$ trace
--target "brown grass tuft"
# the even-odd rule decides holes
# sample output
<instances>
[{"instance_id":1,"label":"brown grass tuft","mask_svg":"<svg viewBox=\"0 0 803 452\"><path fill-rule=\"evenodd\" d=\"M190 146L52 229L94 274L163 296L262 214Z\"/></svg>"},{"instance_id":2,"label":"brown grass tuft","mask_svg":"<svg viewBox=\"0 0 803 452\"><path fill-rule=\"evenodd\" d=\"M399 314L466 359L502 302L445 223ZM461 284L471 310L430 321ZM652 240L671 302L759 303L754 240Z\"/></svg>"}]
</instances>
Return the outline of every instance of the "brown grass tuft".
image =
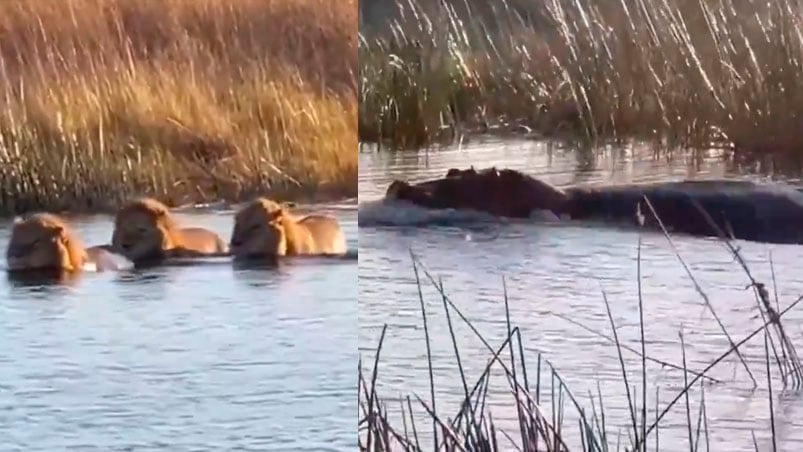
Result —
<instances>
[{"instance_id":1,"label":"brown grass tuft","mask_svg":"<svg viewBox=\"0 0 803 452\"><path fill-rule=\"evenodd\" d=\"M357 1L296 0L39 0L35 2L12 0L0 5L0 214L33 209L110 209L132 195L151 195L171 203L240 198L267 191L293 197L320 195L356 195L357 157L356 51Z\"/></svg>"}]
</instances>

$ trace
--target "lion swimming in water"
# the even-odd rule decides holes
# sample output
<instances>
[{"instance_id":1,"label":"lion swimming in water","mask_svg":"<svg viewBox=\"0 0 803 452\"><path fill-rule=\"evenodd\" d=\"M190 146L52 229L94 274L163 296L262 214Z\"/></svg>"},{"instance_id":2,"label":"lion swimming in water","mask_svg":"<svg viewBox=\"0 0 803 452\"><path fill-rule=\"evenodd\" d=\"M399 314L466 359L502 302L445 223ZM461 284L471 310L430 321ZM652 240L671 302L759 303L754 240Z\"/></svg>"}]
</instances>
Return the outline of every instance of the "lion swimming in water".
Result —
<instances>
[{"instance_id":1,"label":"lion swimming in water","mask_svg":"<svg viewBox=\"0 0 803 452\"><path fill-rule=\"evenodd\" d=\"M7 266L10 271L44 271L75 272L92 268L98 271L119 269L107 250L100 247L84 248L82 242L62 218L56 215L47 213L38 213L24 219L15 220L6 253Z\"/></svg>"},{"instance_id":2,"label":"lion swimming in water","mask_svg":"<svg viewBox=\"0 0 803 452\"><path fill-rule=\"evenodd\" d=\"M224 241L214 232L207 229L194 227L182 228L171 215L166 205L152 198L139 198L127 203L117 212L111 246L113 250L120 253L133 262L151 261L172 257L195 257L228 253L228 248Z\"/></svg>"},{"instance_id":3,"label":"lion swimming in water","mask_svg":"<svg viewBox=\"0 0 803 452\"><path fill-rule=\"evenodd\" d=\"M235 223L230 242L231 251L235 258L288 256L299 255L339 255L347 252L346 241L336 218L326 215L314 214L298 217L276 202L266 198L258 198L245 206L235 215Z\"/></svg>"}]
</instances>

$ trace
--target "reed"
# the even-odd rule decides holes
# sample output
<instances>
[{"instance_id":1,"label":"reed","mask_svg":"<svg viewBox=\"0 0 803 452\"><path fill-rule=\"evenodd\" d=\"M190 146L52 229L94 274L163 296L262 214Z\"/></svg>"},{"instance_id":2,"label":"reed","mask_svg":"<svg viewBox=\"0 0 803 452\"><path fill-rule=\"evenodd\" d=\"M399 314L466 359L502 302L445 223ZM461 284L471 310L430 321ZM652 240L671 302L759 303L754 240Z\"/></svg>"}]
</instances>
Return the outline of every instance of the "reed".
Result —
<instances>
[{"instance_id":1,"label":"reed","mask_svg":"<svg viewBox=\"0 0 803 452\"><path fill-rule=\"evenodd\" d=\"M428 434L435 442L433 450L454 451L500 451L504 450L547 451L672 450L680 450L677 444L662 446L659 440L659 428L662 418L677 405L686 412L689 451L711 450L703 380L716 381L705 374L756 336L763 335L765 344L765 360L772 440L775 445L775 422L773 412L771 365L779 356L771 351L771 330L784 314L799 304L803 296L779 312L775 320L766 320L763 325L741 338L702 370L688 369L685 357L685 345L681 331L680 338L683 360L680 365L672 365L683 372L679 392L661 409L656 386L655 407L647 407L646 369L639 386L623 377L622 383L628 395L630 423L621 427L619 436L609 436L610 429L620 427L606 425L605 405L599 385L597 395L590 394L586 404L567 384L558 369L542 354L535 355L536 369L528 369L526 363L533 363L533 356L525 359L520 330L509 322L509 311L506 306L509 332L501 345L492 346L446 295L426 270L420 270L420 263L414 257L415 272L424 272L443 298L445 313L453 312L471 329L489 351L489 364L471 385L460 365L454 380L463 383L465 397L458 412L449 416L435 409L434 396L438 392L430 379L431 397L430 402L414 394L416 404L424 409L433 425ZM360 451L423 450L421 435L426 426L416 423L411 396L396 400L382 397L377 390L380 356L387 329L384 325L368 380L360 362L358 387L360 406ZM497 427L486 404L491 374L495 368L503 371L509 383L510 405L516 409L518 431L510 432ZM401 426L387 413L391 403L401 403ZM460 352L453 330L451 317L446 315L458 364ZM578 422L577 430L569 430L562 422L569 412ZM615 338L623 375L628 374L621 353L627 348ZM695 408L689 393L695 388L699 390L700 400ZM782 377L787 362L777 364L785 387L789 376ZM646 362L646 352L640 355ZM605 299L606 309L611 309Z\"/></svg>"},{"instance_id":2,"label":"reed","mask_svg":"<svg viewBox=\"0 0 803 452\"><path fill-rule=\"evenodd\" d=\"M725 384L707 374L729 357L737 356L756 388L758 384L740 350L747 342L763 336L764 354L762 365L765 369L772 445L776 451L776 434L773 401L773 374L777 375L783 387L799 390L803 382L803 369L793 343L786 333L782 320L784 315L803 301L803 295L781 309L776 296L774 306L766 286L754 278L740 251L722 231L717 231L720 240L751 282L762 324L747 334L735 338L718 322L730 345L702 369L690 369L686 359L686 343L683 331L678 332L682 360L679 364L662 361L648 355L643 309L641 270L641 239L638 243L637 264L640 347L632 347L620 341L606 292L601 294L611 329L611 336L591 330L575 320L558 316L605 339L615 347L622 376L620 381L627 398L628 421L623 426L606 426L606 408L598 383L596 395L589 394L590 407L568 386L558 369L541 353L525 357L520 330L511 321L506 287L503 281L507 333L502 345L493 346L446 294L442 284L426 268L417 256L411 254L423 319L429 369L436 365L430 356L426 308L421 284L431 283L441 297L457 364L454 381L461 382L464 398L457 413L449 416L435 408L437 392L431 370L429 377L430 401L414 396L432 422L431 434L433 451L491 451L512 450L561 452L571 450L598 452L614 450L644 451L677 450L687 447L689 451L711 450L705 396L705 383ZM377 387L381 351L387 329L385 324L375 354L369 382L364 374L361 360L358 372L360 451L423 450L421 435L426 426L417 425L411 398L401 399L401 426L388 415L388 405L394 401L380 396ZM453 327L453 317L463 322L482 343L488 353L488 364L472 385L468 379L460 360L460 349ZM501 369L508 382L509 406L515 408L517 428L513 432L505 431L495 425L486 403L491 375L493 369ZM675 395L665 396L663 406L656 386L654 407L648 406L647 361L682 371L682 380L676 384L680 389ZM659 438L661 422L673 408L684 409L688 442L686 446L661 444ZM648 212L655 216L680 263L697 289L703 304L717 320L714 309L650 205ZM624 355L625 351L640 357L640 380L630 381ZM577 420L577 430L567 430L563 424L567 413ZM690 394L693 389L699 389L700 399L695 408ZM619 428L620 434L615 438L608 435L610 427ZM536 361L535 370L526 366Z\"/></svg>"},{"instance_id":3,"label":"reed","mask_svg":"<svg viewBox=\"0 0 803 452\"><path fill-rule=\"evenodd\" d=\"M0 212L5 214L35 209L62 210L97 210L111 208L132 195L152 195L172 204L220 199L235 200L268 191L286 198L356 195L357 165L356 41L357 1L331 2L324 0L241 0L233 3L220 0L43 0L35 2L17 0L0 3Z\"/></svg>"},{"instance_id":4,"label":"reed","mask_svg":"<svg viewBox=\"0 0 803 452\"><path fill-rule=\"evenodd\" d=\"M725 0L618 0L611 2L552 0L544 2L497 2L491 7L472 0L447 0L437 4L423 0L396 0L394 13L387 13L389 26L361 27L360 54L360 140L381 142L392 148L417 147L447 142L468 133L529 131L541 136L596 142L614 140L647 140L669 148L725 148L730 156L752 162L769 163L793 170L803 169L803 137L800 132L803 92L798 81L803 68L803 35L799 31L800 5L797 0L764 2Z\"/></svg>"}]
</instances>

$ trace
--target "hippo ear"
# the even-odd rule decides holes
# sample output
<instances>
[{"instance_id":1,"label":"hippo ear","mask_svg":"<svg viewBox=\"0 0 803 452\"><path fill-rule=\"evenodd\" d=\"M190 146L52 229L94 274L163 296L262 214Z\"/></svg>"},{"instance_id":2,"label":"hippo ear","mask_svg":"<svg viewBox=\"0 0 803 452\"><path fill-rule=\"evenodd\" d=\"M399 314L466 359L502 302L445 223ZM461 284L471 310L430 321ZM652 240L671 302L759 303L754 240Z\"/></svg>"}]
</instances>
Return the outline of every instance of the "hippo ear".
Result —
<instances>
[{"instance_id":1,"label":"hippo ear","mask_svg":"<svg viewBox=\"0 0 803 452\"><path fill-rule=\"evenodd\" d=\"M397 197L399 189L402 184L400 180L394 180L388 187L388 188L385 195L387 199L388 198L392 199L396 197Z\"/></svg>"}]
</instances>

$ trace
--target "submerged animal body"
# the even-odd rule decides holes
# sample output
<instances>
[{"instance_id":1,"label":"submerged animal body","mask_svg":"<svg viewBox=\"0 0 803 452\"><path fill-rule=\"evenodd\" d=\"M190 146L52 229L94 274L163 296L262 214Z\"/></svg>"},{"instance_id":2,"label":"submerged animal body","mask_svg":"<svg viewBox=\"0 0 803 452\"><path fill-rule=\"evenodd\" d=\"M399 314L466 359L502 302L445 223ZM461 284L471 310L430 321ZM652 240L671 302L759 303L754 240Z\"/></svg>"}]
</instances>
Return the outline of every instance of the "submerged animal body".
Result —
<instances>
[{"instance_id":1,"label":"submerged animal body","mask_svg":"<svg viewBox=\"0 0 803 452\"><path fill-rule=\"evenodd\" d=\"M82 270L95 270L100 271L117 269L117 265L107 250L102 247L84 248L80 239L72 230L64 219L56 215L47 213L38 213L24 219L15 221L7 249L6 258L8 269L13 272L27 271L52 272L78 272Z\"/></svg>"},{"instance_id":2,"label":"submerged animal body","mask_svg":"<svg viewBox=\"0 0 803 452\"><path fill-rule=\"evenodd\" d=\"M336 218L327 215L313 214L299 217L289 212L286 208L267 198L258 198L245 206L235 215L235 223L230 242L230 248L235 258L274 258L278 256L309 255L340 255L346 253L346 241Z\"/></svg>"},{"instance_id":3,"label":"submerged animal body","mask_svg":"<svg viewBox=\"0 0 803 452\"><path fill-rule=\"evenodd\" d=\"M472 209L503 217L518 218L529 217L535 210L548 210L563 218L634 224L658 230L662 224L668 231L699 236L725 236L747 240L772 243L803 243L803 192L789 187L761 184L748 181L708 180L625 185L599 188L576 187L562 190L516 171L489 169L477 172L474 168L467 170L450 169L445 178L413 185L400 181L394 181L387 191L386 198L404 200L423 207L434 208Z\"/></svg>"},{"instance_id":4,"label":"submerged animal body","mask_svg":"<svg viewBox=\"0 0 803 452\"><path fill-rule=\"evenodd\" d=\"M568 198L563 191L544 182L513 170L490 168L479 172L472 168L467 170L450 169L444 178L412 185L406 182L396 180L388 188L386 198L391 199L404 200L423 207L436 208L469 209L509 218L527 218L536 210L544 210L559 211Z\"/></svg>"},{"instance_id":5,"label":"submerged animal body","mask_svg":"<svg viewBox=\"0 0 803 452\"><path fill-rule=\"evenodd\" d=\"M214 232L207 229L194 227L182 228L172 216L165 205L153 198L140 198L129 202L120 209L116 216L111 246L113 250L123 255L134 263L159 260L171 257L197 257L218 255L228 253L228 248L224 241Z\"/></svg>"},{"instance_id":6,"label":"submerged animal body","mask_svg":"<svg viewBox=\"0 0 803 452\"><path fill-rule=\"evenodd\" d=\"M609 221L636 224L655 229L665 228L670 232L712 237L719 236L759 242L786 244L803 244L803 193L793 188L780 185L760 184L748 181L702 180L632 185L594 189L576 188L567 191L570 199L566 206L566 213L571 219Z\"/></svg>"}]
</instances>

